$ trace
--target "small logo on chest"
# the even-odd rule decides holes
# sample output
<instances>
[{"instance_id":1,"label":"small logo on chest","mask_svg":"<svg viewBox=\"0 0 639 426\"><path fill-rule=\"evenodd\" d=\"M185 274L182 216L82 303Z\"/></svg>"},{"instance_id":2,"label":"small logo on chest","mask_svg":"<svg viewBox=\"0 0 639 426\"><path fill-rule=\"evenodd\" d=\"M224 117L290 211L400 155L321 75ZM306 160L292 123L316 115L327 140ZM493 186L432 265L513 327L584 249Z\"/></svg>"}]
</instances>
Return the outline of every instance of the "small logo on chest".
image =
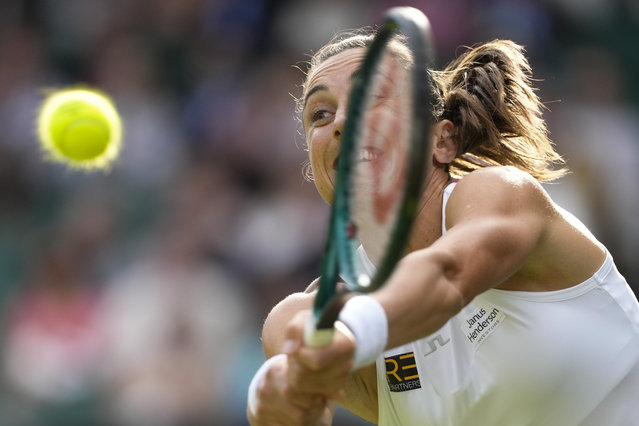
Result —
<instances>
[{"instance_id":1,"label":"small logo on chest","mask_svg":"<svg viewBox=\"0 0 639 426\"><path fill-rule=\"evenodd\" d=\"M506 317L497 307L479 306L467 313L463 321L460 326L467 338L469 342L477 348L489 335L493 333Z\"/></svg>"},{"instance_id":2,"label":"small logo on chest","mask_svg":"<svg viewBox=\"0 0 639 426\"><path fill-rule=\"evenodd\" d=\"M423 355L427 356L433 353L438 350L438 348L444 347L446 344L450 342L450 338L449 337L445 339L440 335L442 334L437 334L435 337L431 338L427 341L429 347L429 351Z\"/></svg>"},{"instance_id":3,"label":"small logo on chest","mask_svg":"<svg viewBox=\"0 0 639 426\"><path fill-rule=\"evenodd\" d=\"M412 351L407 353L401 354L385 358L386 374L387 381L391 392L402 392L421 388L421 385L418 372L414 354Z\"/></svg>"}]
</instances>

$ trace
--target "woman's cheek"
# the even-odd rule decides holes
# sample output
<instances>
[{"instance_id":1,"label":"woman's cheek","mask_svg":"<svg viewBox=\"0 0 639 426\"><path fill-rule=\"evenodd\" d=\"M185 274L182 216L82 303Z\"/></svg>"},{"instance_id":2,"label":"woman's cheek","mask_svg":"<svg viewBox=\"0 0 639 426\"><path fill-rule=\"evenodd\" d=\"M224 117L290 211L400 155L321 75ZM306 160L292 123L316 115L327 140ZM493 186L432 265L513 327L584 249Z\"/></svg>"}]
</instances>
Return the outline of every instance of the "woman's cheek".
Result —
<instances>
[{"instance_id":1,"label":"woman's cheek","mask_svg":"<svg viewBox=\"0 0 639 426\"><path fill-rule=\"evenodd\" d=\"M332 185L326 180L317 180L316 178L315 183L316 188L321 196L328 204L332 204L334 189Z\"/></svg>"},{"instance_id":2,"label":"woman's cheek","mask_svg":"<svg viewBox=\"0 0 639 426\"><path fill-rule=\"evenodd\" d=\"M311 162L310 160L315 185L317 190L324 200L330 204L332 202L334 189L332 181L330 177L331 172L324 167L324 163L312 155L311 156Z\"/></svg>"},{"instance_id":3,"label":"woman's cheek","mask_svg":"<svg viewBox=\"0 0 639 426\"><path fill-rule=\"evenodd\" d=\"M333 183L335 171L332 167L328 168L331 164L331 159L329 158L331 154L330 138L327 138L323 131L325 127L311 129L307 133L307 137L309 152L309 159L316 188L324 200L330 204L332 202L334 189Z\"/></svg>"}]
</instances>

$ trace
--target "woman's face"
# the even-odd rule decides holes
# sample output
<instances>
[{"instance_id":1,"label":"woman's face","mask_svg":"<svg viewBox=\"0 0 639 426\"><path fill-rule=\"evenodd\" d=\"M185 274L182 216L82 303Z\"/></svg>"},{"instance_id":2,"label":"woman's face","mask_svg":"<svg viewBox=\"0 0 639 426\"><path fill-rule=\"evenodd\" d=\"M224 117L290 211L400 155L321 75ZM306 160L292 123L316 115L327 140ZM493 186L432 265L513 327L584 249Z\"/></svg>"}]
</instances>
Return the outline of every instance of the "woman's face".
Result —
<instances>
[{"instance_id":1,"label":"woman's face","mask_svg":"<svg viewBox=\"0 0 639 426\"><path fill-rule=\"evenodd\" d=\"M320 195L331 204L335 185L337 168L337 161L352 81L352 75L358 68L365 54L365 50L360 48L346 50L328 59L319 65L312 73L307 82L302 117L314 180L317 189Z\"/></svg>"}]
</instances>

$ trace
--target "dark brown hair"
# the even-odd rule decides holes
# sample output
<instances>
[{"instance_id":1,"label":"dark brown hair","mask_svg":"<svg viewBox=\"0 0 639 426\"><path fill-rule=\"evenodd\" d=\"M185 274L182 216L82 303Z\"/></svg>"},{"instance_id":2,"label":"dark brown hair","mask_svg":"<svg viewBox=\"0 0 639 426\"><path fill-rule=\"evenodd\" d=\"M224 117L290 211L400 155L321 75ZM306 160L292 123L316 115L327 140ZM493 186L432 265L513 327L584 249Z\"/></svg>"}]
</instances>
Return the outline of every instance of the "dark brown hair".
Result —
<instances>
[{"instance_id":1,"label":"dark brown hair","mask_svg":"<svg viewBox=\"0 0 639 426\"><path fill-rule=\"evenodd\" d=\"M457 157L450 165L451 175L462 175L487 165L511 165L526 171L540 181L550 181L566 174L566 168L554 169L555 165L563 165L564 161L556 151L549 137L542 114L543 106L532 86L532 72L521 45L506 40L496 40L470 48L441 71L432 71L441 96L441 103L438 113L439 119L449 119L455 126L455 138L459 146Z\"/></svg>"}]
</instances>

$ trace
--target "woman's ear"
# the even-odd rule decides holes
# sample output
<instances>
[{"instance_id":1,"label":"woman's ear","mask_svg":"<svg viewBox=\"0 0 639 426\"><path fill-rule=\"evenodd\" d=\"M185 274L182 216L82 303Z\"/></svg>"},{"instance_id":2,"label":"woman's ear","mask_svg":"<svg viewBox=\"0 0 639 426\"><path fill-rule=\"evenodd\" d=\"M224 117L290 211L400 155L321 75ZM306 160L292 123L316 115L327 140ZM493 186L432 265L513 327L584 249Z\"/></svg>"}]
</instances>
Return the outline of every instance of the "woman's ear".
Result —
<instances>
[{"instance_id":1,"label":"woman's ear","mask_svg":"<svg viewBox=\"0 0 639 426\"><path fill-rule=\"evenodd\" d=\"M433 156L436 161L441 164L449 164L456 158L458 150L458 143L454 137L454 124L449 120L445 119L435 123L433 130Z\"/></svg>"}]
</instances>

